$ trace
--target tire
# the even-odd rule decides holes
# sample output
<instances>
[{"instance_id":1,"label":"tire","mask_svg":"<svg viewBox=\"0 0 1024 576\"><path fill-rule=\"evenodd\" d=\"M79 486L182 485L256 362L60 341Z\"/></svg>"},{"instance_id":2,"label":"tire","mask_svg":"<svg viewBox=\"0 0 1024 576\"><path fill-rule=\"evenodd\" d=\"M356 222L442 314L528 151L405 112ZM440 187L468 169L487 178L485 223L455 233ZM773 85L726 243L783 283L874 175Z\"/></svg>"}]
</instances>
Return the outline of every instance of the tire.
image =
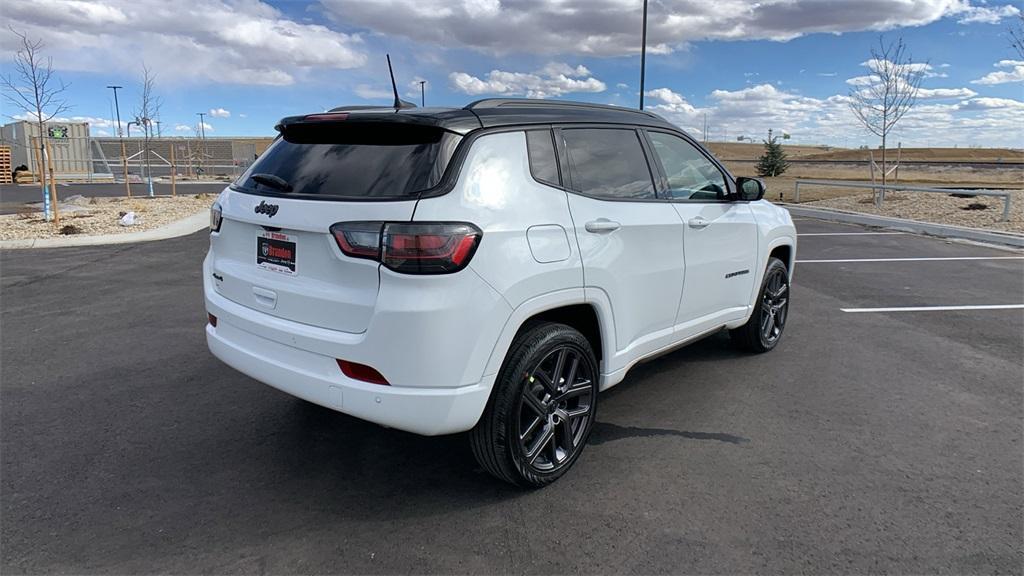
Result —
<instances>
[{"instance_id":1,"label":"tire","mask_svg":"<svg viewBox=\"0 0 1024 576\"><path fill-rule=\"evenodd\" d=\"M755 310L746 324L730 331L731 340L741 349L755 353L763 353L772 350L781 339L788 315L790 285L788 271L785 265L780 259L771 257L766 268Z\"/></svg>"},{"instance_id":2,"label":"tire","mask_svg":"<svg viewBox=\"0 0 1024 576\"><path fill-rule=\"evenodd\" d=\"M590 435L597 409L598 366L589 342L581 333L567 325L545 322L525 328L513 341L482 417L470 433L471 450L482 468L497 478L523 487L536 488L550 484L566 473L582 452Z\"/></svg>"}]
</instances>

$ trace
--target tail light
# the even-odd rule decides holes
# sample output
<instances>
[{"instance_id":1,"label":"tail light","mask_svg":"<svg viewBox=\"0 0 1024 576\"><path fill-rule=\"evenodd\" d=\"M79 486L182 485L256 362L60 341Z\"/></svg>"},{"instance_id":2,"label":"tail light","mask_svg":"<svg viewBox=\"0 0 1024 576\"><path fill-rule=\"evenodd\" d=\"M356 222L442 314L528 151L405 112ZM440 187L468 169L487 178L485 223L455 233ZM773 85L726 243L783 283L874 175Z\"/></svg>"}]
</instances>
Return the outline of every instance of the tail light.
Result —
<instances>
[{"instance_id":1,"label":"tail light","mask_svg":"<svg viewBox=\"0 0 1024 576\"><path fill-rule=\"evenodd\" d=\"M372 259L397 272L411 274L446 274L461 270L469 263L482 237L482 232L472 224L462 223L404 223L346 222L333 225L331 231L343 253L351 257Z\"/></svg>"},{"instance_id":2,"label":"tail light","mask_svg":"<svg viewBox=\"0 0 1024 576\"><path fill-rule=\"evenodd\" d=\"M219 232L223 218L222 215L222 208L218 202L214 202L211 207L210 216L210 223L209 227L211 232Z\"/></svg>"}]
</instances>

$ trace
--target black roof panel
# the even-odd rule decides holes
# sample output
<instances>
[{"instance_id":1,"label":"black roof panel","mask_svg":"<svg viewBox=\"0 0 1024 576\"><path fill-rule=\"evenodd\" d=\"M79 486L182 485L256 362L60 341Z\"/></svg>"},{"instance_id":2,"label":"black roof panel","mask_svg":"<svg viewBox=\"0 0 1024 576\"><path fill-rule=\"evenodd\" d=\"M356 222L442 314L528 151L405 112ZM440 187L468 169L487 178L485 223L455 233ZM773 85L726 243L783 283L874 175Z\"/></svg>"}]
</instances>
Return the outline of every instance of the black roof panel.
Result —
<instances>
[{"instance_id":1,"label":"black roof panel","mask_svg":"<svg viewBox=\"0 0 1024 576\"><path fill-rule=\"evenodd\" d=\"M331 114L338 114L338 122L355 121L376 122L391 121L436 126L462 134L480 128L537 124L582 123L637 125L670 128L677 128L659 116L650 112L615 106L558 100L522 99L486 99L474 102L463 108L405 108L397 110L382 106L346 106L333 109L329 112L309 115L288 117L281 120L279 126L296 123L329 121Z\"/></svg>"}]
</instances>

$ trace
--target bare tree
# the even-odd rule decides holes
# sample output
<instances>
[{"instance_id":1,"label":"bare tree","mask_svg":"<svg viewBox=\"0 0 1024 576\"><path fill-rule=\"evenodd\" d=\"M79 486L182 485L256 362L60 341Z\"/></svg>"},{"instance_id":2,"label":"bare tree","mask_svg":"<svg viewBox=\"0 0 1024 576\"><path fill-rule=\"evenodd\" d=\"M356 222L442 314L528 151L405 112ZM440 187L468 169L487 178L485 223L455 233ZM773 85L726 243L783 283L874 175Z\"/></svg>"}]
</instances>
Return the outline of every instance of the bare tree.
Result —
<instances>
[{"instance_id":1,"label":"bare tree","mask_svg":"<svg viewBox=\"0 0 1024 576\"><path fill-rule=\"evenodd\" d=\"M1024 61L1024 13L1018 15L1017 21L1010 25L1008 31L1011 41L1011 46L1017 53L1020 58Z\"/></svg>"},{"instance_id":2,"label":"bare tree","mask_svg":"<svg viewBox=\"0 0 1024 576\"><path fill-rule=\"evenodd\" d=\"M152 195L152 179L150 159L150 147L154 123L159 116L162 100L159 96L155 95L155 88L156 74L143 63L143 75L139 103L135 110L135 123L144 129L144 156L147 174L150 184L150 191Z\"/></svg>"},{"instance_id":3,"label":"bare tree","mask_svg":"<svg viewBox=\"0 0 1024 576\"><path fill-rule=\"evenodd\" d=\"M9 27L10 31L20 39L20 48L16 51L13 62L13 73L0 76L6 99L14 108L22 111L37 124L39 136L38 141L42 165L38 167L41 189L46 193L45 175L48 158L45 143L45 126L47 122L71 108L63 96L69 85L53 76L52 58L42 54L45 45L41 39L32 40L26 34ZM51 190L51 197L55 202L56 192Z\"/></svg>"},{"instance_id":4,"label":"bare tree","mask_svg":"<svg viewBox=\"0 0 1024 576\"><path fill-rule=\"evenodd\" d=\"M871 50L871 59L868 63L871 73L851 89L849 105L855 116L867 130L881 138L881 158L882 186L886 184L887 173L886 160L886 145L888 136L895 126L916 104L921 82L928 65L924 63L914 63L901 37L896 42L888 43L880 36L878 47Z\"/></svg>"}]
</instances>

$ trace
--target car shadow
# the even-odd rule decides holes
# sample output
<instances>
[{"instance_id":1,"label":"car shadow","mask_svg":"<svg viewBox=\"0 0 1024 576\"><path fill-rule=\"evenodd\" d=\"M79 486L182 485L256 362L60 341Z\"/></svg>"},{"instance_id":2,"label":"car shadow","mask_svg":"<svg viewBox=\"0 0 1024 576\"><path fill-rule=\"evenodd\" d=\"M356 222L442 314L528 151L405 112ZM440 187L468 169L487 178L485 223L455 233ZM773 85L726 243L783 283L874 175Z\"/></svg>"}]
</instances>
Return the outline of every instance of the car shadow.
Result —
<instances>
[{"instance_id":1,"label":"car shadow","mask_svg":"<svg viewBox=\"0 0 1024 576\"><path fill-rule=\"evenodd\" d=\"M685 431L681 430L657 428L649 428L630 426L622 426L606 422L599 421L594 424L588 444L597 445L628 438L676 437L694 440L711 440L737 445L751 442L747 438L725 433Z\"/></svg>"},{"instance_id":2,"label":"car shadow","mask_svg":"<svg viewBox=\"0 0 1024 576\"><path fill-rule=\"evenodd\" d=\"M476 464L466 434L426 437L383 427L292 397L233 372L225 374L224 385L253 404L242 425L198 441L212 445L191 446L190 452L200 458L196 468L174 474L183 482L199 488L210 476L248 487L249 498L278 503L278 513L312 508L333 516L356 519L397 519L444 516L455 508L485 507L537 494L494 479ZM643 383L657 388L703 370L698 364L736 358L725 337L712 337L637 367L622 384L601 395L601 404L612 405L623 394ZM598 421L589 443L599 445L635 438L667 437L739 445L747 443L749 439L719 431L698 431L630 426ZM544 492L578 489L588 478L572 473ZM233 438L235 442L226 447L216 436ZM287 501L281 501L280 490L287 492ZM657 377L664 373L671 373L671 379ZM633 391L646 394L647 390L638 387Z\"/></svg>"}]
</instances>

